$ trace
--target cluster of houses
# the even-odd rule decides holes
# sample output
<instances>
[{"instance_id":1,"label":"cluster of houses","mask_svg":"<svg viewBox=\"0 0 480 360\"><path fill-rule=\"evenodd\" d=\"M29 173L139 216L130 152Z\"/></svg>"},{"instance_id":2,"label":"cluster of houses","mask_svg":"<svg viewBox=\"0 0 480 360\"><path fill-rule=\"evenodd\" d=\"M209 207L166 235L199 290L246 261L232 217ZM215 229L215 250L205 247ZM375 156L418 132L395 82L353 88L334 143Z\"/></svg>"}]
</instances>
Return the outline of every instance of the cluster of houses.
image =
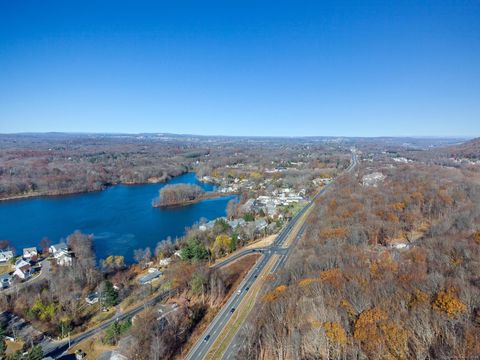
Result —
<instances>
[{"instance_id":1,"label":"cluster of houses","mask_svg":"<svg viewBox=\"0 0 480 360\"><path fill-rule=\"evenodd\" d=\"M383 173L379 172L373 172L373 173L365 175L362 178L362 182L363 186L369 187L370 186L375 187L385 179L386 177Z\"/></svg>"},{"instance_id":2,"label":"cluster of houses","mask_svg":"<svg viewBox=\"0 0 480 360\"><path fill-rule=\"evenodd\" d=\"M242 218L238 219L234 219L229 221L226 217L220 217L206 223L199 225L199 230L204 231L211 230L215 225L215 223L219 220L223 220L233 229L247 225L247 222L243 219ZM255 230L259 232L260 232L266 228L267 228L268 224L266 220L262 218L263 219L258 219L252 222L255 226Z\"/></svg>"},{"instance_id":3,"label":"cluster of houses","mask_svg":"<svg viewBox=\"0 0 480 360\"><path fill-rule=\"evenodd\" d=\"M13 251L8 250L6 251L0 251L0 265L5 265L11 263L12 259L16 259L12 265L13 273L5 273L0 275L0 289L8 288L15 277L21 280L27 280L42 266L39 262L39 256L38 249L35 247L23 248L22 256L15 258ZM73 254L65 243L59 243L49 247L49 254L55 259L57 264L61 266L71 266L72 264Z\"/></svg>"},{"instance_id":4,"label":"cluster of houses","mask_svg":"<svg viewBox=\"0 0 480 360\"><path fill-rule=\"evenodd\" d=\"M286 206L297 203L305 201L305 190L301 190L300 192L296 193L292 190L288 188L278 190L274 190L270 196L266 195L259 196L255 199L248 199L242 207L242 211L246 213L257 213L261 211L265 214L272 217L278 215L279 206Z\"/></svg>"}]
</instances>

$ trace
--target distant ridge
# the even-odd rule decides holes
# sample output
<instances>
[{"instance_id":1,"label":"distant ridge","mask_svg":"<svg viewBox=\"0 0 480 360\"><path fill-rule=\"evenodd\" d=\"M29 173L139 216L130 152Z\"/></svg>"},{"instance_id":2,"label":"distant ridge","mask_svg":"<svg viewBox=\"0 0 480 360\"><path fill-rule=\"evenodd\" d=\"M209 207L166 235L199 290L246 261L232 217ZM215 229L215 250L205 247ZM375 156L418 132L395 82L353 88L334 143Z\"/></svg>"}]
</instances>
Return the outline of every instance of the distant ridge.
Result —
<instances>
[{"instance_id":1,"label":"distant ridge","mask_svg":"<svg viewBox=\"0 0 480 360\"><path fill-rule=\"evenodd\" d=\"M460 144L450 146L445 148L446 153L453 157L462 157L476 159L480 159L480 136L479 138L475 138Z\"/></svg>"}]
</instances>

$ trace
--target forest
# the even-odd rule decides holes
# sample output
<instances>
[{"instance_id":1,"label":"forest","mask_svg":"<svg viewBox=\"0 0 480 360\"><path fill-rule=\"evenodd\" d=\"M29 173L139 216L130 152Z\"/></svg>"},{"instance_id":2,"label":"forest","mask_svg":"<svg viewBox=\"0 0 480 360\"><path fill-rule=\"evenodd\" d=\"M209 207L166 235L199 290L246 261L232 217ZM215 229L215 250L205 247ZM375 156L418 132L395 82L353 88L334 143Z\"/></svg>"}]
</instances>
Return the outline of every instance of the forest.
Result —
<instances>
[{"instance_id":1,"label":"forest","mask_svg":"<svg viewBox=\"0 0 480 360\"><path fill-rule=\"evenodd\" d=\"M369 170L381 171L385 176L384 181L373 186L364 186L361 180L366 170L365 164L354 176L346 175L339 178L334 187L326 196L320 199L308 221L306 233L291 257L284 272L270 282L258 304L258 309L242 333L245 341L238 358L259 359L337 359L353 358L366 359L472 359L480 357L480 173L462 169L412 164L386 167L371 165Z\"/></svg>"},{"instance_id":2,"label":"forest","mask_svg":"<svg viewBox=\"0 0 480 360\"><path fill-rule=\"evenodd\" d=\"M159 192L159 197L152 202L153 207L163 207L178 206L190 204L203 200L214 197L219 196L214 192L207 192L203 190L200 186L193 184L171 184L163 187Z\"/></svg>"}]
</instances>

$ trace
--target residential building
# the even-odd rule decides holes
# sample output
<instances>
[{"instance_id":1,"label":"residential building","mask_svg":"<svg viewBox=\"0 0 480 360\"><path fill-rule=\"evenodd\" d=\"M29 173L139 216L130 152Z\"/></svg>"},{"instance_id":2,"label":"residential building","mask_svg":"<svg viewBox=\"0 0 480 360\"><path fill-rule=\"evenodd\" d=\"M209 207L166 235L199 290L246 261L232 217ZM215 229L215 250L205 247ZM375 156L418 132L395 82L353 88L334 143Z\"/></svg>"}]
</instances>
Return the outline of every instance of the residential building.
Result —
<instances>
[{"instance_id":1,"label":"residential building","mask_svg":"<svg viewBox=\"0 0 480 360\"><path fill-rule=\"evenodd\" d=\"M36 247L32 247L30 248L24 248L23 251L23 259L27 260L36 261L38 256L38 251Z\"/></svg>"},{"instance_id":2,"label":"residential building","mask_svg":"<svg viewBox=\"0 0 480 360\"><path fill-rule=\"evenodd\" d=\"M173 258L166 258L159 260L159 266L164 267L168 266L171 263L172 259Z\"/></svg>"},{"instance_id":3,"label":"residential building","mask_svg":"<svg viewBox=\"0 0 480 360\"><path fill-rule=\"evenodd\" d=\"M70 252L62 252L56 257L56 261L59 266L72 266L73 260L73 254Z\"/></svg>"},{"instance_id":4,"label":"residential building","mask_svg":"<svg viewBox=\"0 0 480 360\"><path fill-rule=\"evenodd\" d=\"M0 264L5 263L7 263L12 257L13 259L13 252L11 251L0 251Z\"/></svg>"},{"instance_id":5,"label":"residential building","mask_svg":"<svg viewBox=\"0 0 480 360\"><path fill-rule=\"evenodd\" d=\"M27 279L32 275L33 271L31 264L23 259L18 259L15 263L15 268L14 275L18 276L19 278L23 280Z\"/></svg>"},{"instance_id":6,"label":"residential building","mask_svg":"<svg viewBox=\"0 0 480 360\"><path fill-rule=\"evenodd\" d=\"M88 303L86 304L92 305L98 302L99 301L99 297L97 292L96 292L89 294L85 299L85 301Z\"/></svg>"},{"instance_id":7,"label":"residential building","mask_svg":"<svg viewBox=\"0 0 480 360\"><path fill-rule=\"evenodd\" d=\"M63 252L68 252L68 247L66 243L65 242L61 242L63 243L55 244L50 246L49 249L50 254L54 256L56 258Z\"/></svg>"},{"instance_id":8,"label":"residential building","mask_svg":"<svg viewBox=\"0 0 480 360\"><path fill-rule=\"evenodd\" d=\"M161 276L162 274L163 273L156 269L154 269L146 275L142 277L138 280L141 285L145 285L150 283L155 279Z\"/></svg>"}]
</instances>

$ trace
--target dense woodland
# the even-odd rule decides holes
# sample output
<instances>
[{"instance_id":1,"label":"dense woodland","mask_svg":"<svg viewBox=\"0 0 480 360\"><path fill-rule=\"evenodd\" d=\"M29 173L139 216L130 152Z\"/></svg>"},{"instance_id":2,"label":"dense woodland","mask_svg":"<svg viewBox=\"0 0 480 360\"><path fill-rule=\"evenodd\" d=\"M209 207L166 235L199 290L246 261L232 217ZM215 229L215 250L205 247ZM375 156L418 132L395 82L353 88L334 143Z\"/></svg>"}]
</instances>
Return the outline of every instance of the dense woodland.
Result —
<instances>
[{"instance_id":1,"label":"dense woodland","mask_svg":"<svg viewBox=\"0 0 480 360\"><path fill-rule=\"evenodd\" d=\"M331 358L392 359L474 359L480 356L480 180L478 172L416 164L379 169L387 176L378 186L364 187L361 183L362 168L355 176L347 175L339 179L334 188L320 202L310 218L304 238L290 259L284 272L272 282L259 303L258 310L243 334L246 341L238 358L247 359L326 359ZM399 243L408 245L404 248L392 246Z\"/></svg>"},{"instance_id":2,"label":"dense woodland","mask_svg":"<svg viewBox=\"0 0 480 360\"><path fill-rule=\"evenodd\" d=\"M55 195L100 190L111 184L123 183L130 184L152 182L161 182L187 171L187 167L191 160L192 152L199 151L197 147L187 143L163 142L154 142L143 139L115 137L87 136L76 137L72 135L58 136L49 135L37 136L18 135L14 136L0 135L0 199L18 196Z\"/></svg>"},{"instance_id":3,"label":"dense woodland","mask_svg":"<svg viewBox=\"0 0 480 360\"><path fill-rule=\"evenodd\" d=\"M134 184L165 181L172 177L193 170L200 176L212 174L212 173L249 176L253 174L260 180L263 169L278 166L287 166L285 173L276 177L283 179L285 185L312 186L310 181L316 173L330 174L340 163L348 165L348 157L343 150L339 151L337 144L330 145L322 139L285 139L218 137L201 137L157 134L131 135L71 134L53 133L51 134L32 134L0 135L0 199L19 197L45 195L57 195L100 190L110 185L119 183ZM292 163L302 163L292 168Z\"/></svg>"},{"instance_id":4,"label":"dense woodland","mask_svg":"<svg viewBox=\"0 0 480 360\"><path fill-rule=\"evenodd\" d=\"M153 201L153 207L162 207L182 205L188 204L205 199L208 195L200 186L193 184L173 184L164 186L159 192L159 198Z\"/></svg>"}]
</instances>

